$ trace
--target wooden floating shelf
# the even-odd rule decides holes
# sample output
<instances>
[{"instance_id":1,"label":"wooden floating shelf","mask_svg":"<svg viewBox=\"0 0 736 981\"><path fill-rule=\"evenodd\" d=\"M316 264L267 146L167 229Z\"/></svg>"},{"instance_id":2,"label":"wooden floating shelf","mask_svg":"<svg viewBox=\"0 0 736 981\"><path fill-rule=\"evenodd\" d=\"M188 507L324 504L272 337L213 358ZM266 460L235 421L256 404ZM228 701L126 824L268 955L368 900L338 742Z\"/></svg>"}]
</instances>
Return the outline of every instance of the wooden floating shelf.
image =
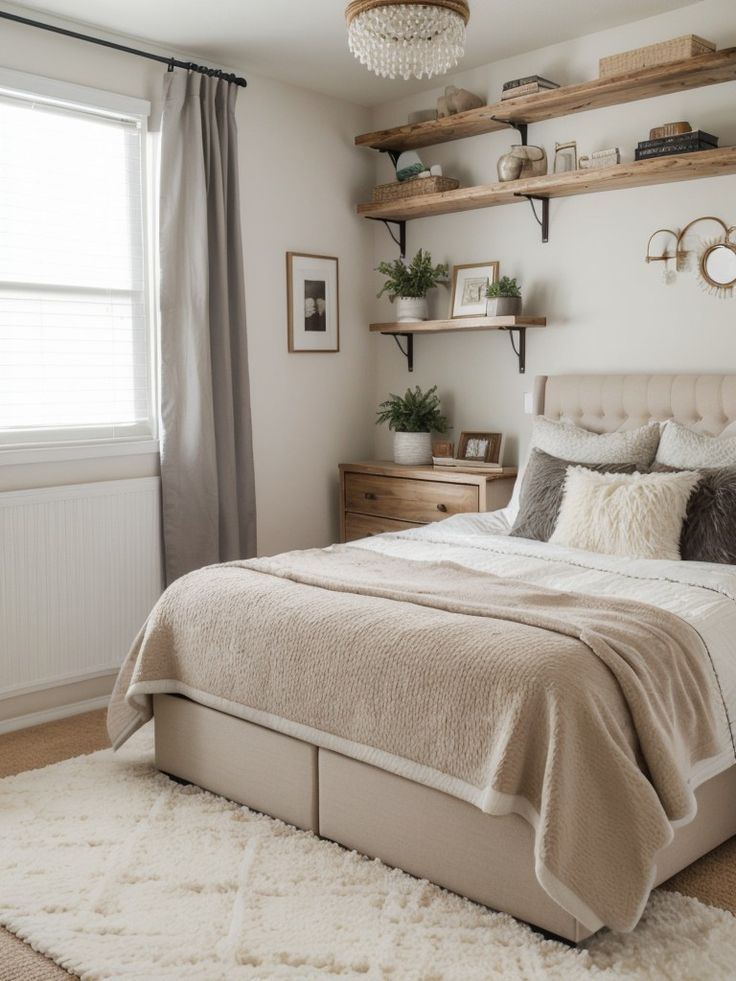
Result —
<instances>
[{"instance_id":1,"label":"wooden floating shelf","mask_svg":"<svg viewBox=\"0 0 736 981\"><path fill-rule=\"evenodd\" d=\"M469 187L380 204L370 203L358 205L357 213L366 217L401 221L429 216L460 212L525 201L525 196L545 198L553 198L697 179L736 173L736 146L684 154L659 157L596 169L586 169L507 182Z\"/></svg>"},{"instance_id":2,"label":"wooden floating shelf","mask_svg":"<svg viewBox=\"0 0 736 981\"><path fill-rule=\"evenodd\" d=\"M505 129L517 122L525 124L547 120L593 109L622 104L736 79L736 47L722 50L666 65L599 79L500 102L439 119L360 135L355 140L356 145L381 150L401 151L429 146Z\"/></svg>"},{"instance_id":3,"label":"wooden floating shelf","mask_svg":"<svg viewBox=\"0 0 736 981\"><path fill-rule=\"evenodd\" d=\"M465 331L501 330L515 330L528 327L546 327L546 317L538 317L508 316L506 317L471 317L457 319L400 323L375 323L370 325L370 331L386 334L422 334L451 333Z\"/></svg>"}]
</instances>

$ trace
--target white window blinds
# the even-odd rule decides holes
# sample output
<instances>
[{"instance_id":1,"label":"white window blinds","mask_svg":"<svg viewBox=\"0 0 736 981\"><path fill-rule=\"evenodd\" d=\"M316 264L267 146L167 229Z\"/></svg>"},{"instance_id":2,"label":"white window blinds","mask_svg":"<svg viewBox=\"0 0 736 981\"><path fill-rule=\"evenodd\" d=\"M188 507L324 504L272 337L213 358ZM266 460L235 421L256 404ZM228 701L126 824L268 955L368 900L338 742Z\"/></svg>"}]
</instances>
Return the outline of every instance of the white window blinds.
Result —
<instances>
[{"instance_id":1,"label":"white window blinds","mask_svg":"<svg viewBox=\"0 0 736 981\"><path fill-rule=\"evenodd\" d=\"M143 439L153 436L151 356L146 266L145 178L144 171L145 118L69 105L0 89L0 446L68 441Z\"/></svg>"}]
</instances>

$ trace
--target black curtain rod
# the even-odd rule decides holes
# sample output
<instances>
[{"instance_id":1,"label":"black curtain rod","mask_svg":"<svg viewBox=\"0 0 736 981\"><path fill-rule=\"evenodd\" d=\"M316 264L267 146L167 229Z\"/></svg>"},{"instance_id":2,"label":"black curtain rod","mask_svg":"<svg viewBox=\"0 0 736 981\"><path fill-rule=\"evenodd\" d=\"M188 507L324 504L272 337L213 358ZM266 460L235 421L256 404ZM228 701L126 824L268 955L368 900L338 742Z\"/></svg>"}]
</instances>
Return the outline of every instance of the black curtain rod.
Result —
<instances>
[{"instance_id":1,"label":"black curtain rod","mask_svg":"<svg viewBox=\"0 0 736 981\"><path fill-rule=\"evenodd\" d=\"M0 17L11 21L38 28L69 37L85 41L166 64L171 72L175 67L204 74L213 77L217 77L241 87L245 87L247 83L246 79L224 71L203 66L156 54L52 25L6 12L0 11Z\"/></svg>"}]
</instances>

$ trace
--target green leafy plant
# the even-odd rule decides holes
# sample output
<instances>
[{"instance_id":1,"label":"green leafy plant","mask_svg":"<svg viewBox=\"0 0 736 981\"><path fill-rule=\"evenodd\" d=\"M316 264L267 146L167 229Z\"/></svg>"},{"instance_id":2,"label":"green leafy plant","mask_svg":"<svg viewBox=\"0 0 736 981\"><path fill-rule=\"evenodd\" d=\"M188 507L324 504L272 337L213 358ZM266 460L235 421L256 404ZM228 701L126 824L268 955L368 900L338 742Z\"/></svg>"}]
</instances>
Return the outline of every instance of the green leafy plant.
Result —
<instances>
[{"instance_id":1,"label":"green leafy plant","mask_svg":"<svg viewBox=\"0 0 736 981\"><path fill-rule=\"evenodd\" d=\"M520 297L521 293L520 289L515 278L503 276L498 282L493 282L488 285L486 292L487 298L506 297Z\"/></svg>"},{"instance_id":2,"label":"green leafy plant","mask_svg":"<svg viewBox=\"0 0 736 981\"><path fill-rule=\"evenodd\" d=\"M397 259L392 262L381 262L376 270L386 277L386 281L377 296L381 297L387 291L391 302L397 297L424 298L430 289L447 280L448 274L448 264L432 265L432 258L430 252L420 249L408 265L401 259Z\"/></svg>"},{"instance_id":3,"label":"green leafy plant","mask_svg":"<svg viewBox=\"0 0 736 981\"><path fill-rule=\"evenodd\" d=\"M413 390L408 388L403 397L393 394L385 401L380 404L376 424L388 423L390 430L401 432L424 433L432 432L445 433L448 428L447 420L441 413L441 403L436 393L437 389L436 384L424 394L418 386Z\"/></svg>"}]
</instances>

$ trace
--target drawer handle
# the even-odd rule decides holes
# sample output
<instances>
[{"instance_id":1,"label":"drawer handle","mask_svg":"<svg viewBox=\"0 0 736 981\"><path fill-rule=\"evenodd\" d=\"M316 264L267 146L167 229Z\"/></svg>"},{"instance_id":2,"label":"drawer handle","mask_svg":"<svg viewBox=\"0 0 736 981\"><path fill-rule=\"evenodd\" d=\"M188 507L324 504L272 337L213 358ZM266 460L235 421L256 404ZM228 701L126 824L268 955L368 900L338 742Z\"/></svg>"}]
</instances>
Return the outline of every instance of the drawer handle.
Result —
<instances>
[{"instance_id":1,"label":"drawer handle","mask_svg":"<svg viewBox=\"0 0 736 981\"><path fill-rule=\"evenodd\" d=\"M441 512L447 512L447 507L444 503L440 503L438 504L437 505L437 510Z\"/></svg>"},{"instance_id":2,"label":"drawer handle","mask_svg":"<svg viewBox=\"0 0 736 981\"><path fill-rule=\"evenodd\" d=\"M368 500L376 500L376 494L372 492L365 492L364 497Z\"/></svg>"}]
</instances>

